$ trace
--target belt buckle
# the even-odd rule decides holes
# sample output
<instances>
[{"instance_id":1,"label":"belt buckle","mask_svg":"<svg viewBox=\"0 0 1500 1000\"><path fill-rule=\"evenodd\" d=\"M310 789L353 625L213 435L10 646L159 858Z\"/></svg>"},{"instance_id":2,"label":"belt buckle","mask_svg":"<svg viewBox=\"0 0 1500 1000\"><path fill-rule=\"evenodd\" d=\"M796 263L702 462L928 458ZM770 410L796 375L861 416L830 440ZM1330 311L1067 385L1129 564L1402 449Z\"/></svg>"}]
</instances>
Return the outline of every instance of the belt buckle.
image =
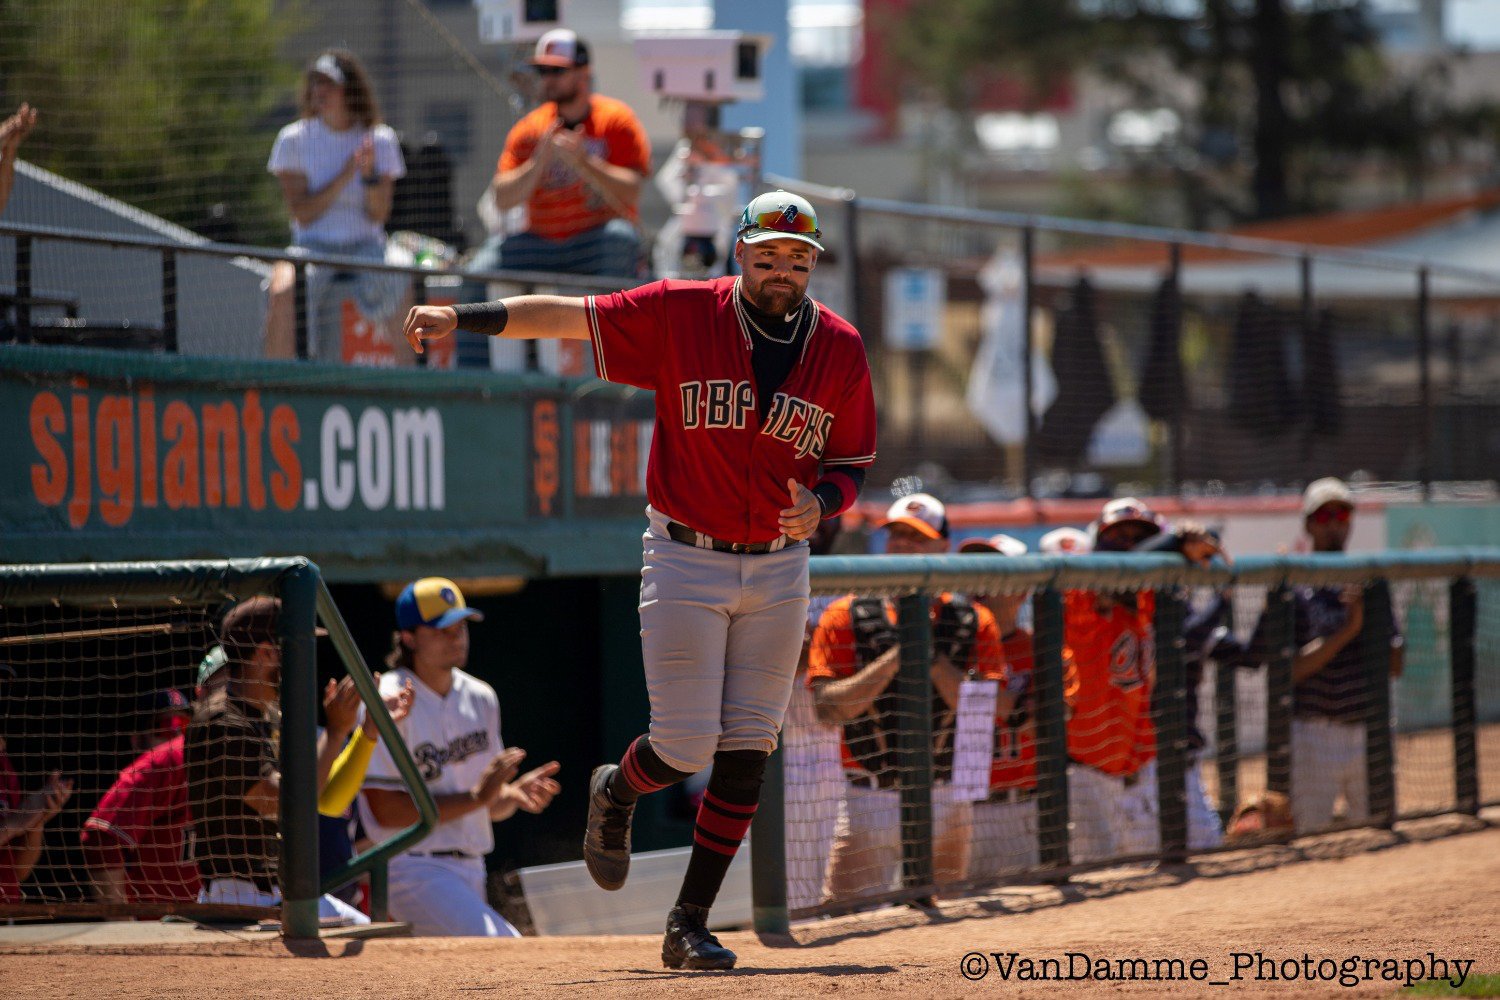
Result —
<instances>
[{"instance_id":1,"label":"belt buckle","mask_svg":"<svg viewBox=\"0 0 1500 1000\"><path fill-rule=\"evenodd\" d=\"M748 552L750 548L750 543L736 542L730 543L730 552L736 554L744 554Z\"/></svg>"}]
</instances>

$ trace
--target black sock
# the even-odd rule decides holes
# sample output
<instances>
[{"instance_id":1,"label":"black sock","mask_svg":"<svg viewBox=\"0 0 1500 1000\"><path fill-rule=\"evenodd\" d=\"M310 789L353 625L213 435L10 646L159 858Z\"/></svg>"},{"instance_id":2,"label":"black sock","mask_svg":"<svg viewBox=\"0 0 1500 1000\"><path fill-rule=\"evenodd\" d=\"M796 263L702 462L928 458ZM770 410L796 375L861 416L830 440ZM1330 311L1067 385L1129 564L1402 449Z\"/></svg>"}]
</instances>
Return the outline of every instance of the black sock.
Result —
<instances>
[{"instance_id":1,"label":"black sock","mask_svg":"<svg viewBox=\"0 0 1500 1000\"><path fill-rule=\"evenodd\" d=\"M678 900L678 905L694 905L708 909L713 905L732 861L749 828L758 803L767 756L766 752L751 750L716 752L711 776L698 814L690 860Z\"/></svg>"},{"instance_id":2,"label":"black sock","mask_svg":"<svg viewBox=\"0 0 1500 1000\"><path fill-rule=\"evenodd\" d=\"M620 763L619 769L612 777L607 787L610 797L620 806L632 805L640 795L655 791L690 777L692 772L680 771L665 763L651 747L648 736L642 735L628 747Z\"/></svg>"}]
</instances>

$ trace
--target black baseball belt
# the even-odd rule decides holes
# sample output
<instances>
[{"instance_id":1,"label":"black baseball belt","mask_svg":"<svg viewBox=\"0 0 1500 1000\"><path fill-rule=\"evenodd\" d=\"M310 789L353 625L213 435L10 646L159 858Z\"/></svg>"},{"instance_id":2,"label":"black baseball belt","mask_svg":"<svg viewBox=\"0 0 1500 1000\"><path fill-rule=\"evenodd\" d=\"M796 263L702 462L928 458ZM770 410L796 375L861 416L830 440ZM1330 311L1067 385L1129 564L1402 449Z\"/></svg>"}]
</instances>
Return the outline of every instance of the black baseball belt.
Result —
<instances>
[{"instance_id":1,"label":"black baseball belt","mask_svg":"<svg viewBox=\"0 0 1500 1000\"><path fill-rule=\"evenodd\" d=\"M666 526L668 534L674 541L720 552L736 554L762 554L779 551L785 547L789 540L784 534L771 541L754 543L732 542L714 538L675 521L669 521Z\"/></svg>"}]
</instances>

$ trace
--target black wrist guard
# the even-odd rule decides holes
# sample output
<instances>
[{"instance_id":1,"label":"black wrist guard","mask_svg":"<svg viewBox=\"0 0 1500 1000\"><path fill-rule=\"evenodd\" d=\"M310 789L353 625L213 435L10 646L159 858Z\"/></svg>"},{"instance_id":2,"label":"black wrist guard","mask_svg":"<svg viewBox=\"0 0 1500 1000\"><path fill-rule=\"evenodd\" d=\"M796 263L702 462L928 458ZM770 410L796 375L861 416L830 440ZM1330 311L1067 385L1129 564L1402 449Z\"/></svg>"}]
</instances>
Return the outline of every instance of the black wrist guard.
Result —
<instances>
[{"instance_id":1,"label":"black wrist guard","mask_svg":"<svg viewBox=\"0 0 1500 1000\"><path fill-rule=\"evenodd\" d=\"M457 318L457 328L464 331L491 336L496 336L502 333L508 323L508 310L503 301L462 304L453 307Z\"/></svg>"}]
</instances>

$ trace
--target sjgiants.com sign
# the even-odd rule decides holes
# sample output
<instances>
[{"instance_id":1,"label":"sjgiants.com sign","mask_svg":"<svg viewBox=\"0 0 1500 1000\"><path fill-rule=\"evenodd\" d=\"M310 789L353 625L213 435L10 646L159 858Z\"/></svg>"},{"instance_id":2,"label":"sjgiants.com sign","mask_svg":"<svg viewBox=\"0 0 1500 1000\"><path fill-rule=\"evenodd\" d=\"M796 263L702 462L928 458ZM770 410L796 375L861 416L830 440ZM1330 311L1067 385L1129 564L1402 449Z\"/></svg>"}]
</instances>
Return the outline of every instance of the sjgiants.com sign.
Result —
<instances>
[{"instance_id":1,"label":"sjgiants.com sign","mask_svg":"<svg viewBox=\"0 0 1500 1000\"><path fill-rule=\"evenodd\" d=\"M71 391L38 390L30 400L28 425L34 460L30 466L31 495L42 508L62 508L71 529L101 525L124 529L140 509L277 511L348 510L443 510L446 496L443 418L437 408L325 405L313 420L288 403L272 403L251 388L205 402L200 390L191 402L142 383L128 393L90 394L86 380L74 378Z\"/></svg>"}]
</instances>

